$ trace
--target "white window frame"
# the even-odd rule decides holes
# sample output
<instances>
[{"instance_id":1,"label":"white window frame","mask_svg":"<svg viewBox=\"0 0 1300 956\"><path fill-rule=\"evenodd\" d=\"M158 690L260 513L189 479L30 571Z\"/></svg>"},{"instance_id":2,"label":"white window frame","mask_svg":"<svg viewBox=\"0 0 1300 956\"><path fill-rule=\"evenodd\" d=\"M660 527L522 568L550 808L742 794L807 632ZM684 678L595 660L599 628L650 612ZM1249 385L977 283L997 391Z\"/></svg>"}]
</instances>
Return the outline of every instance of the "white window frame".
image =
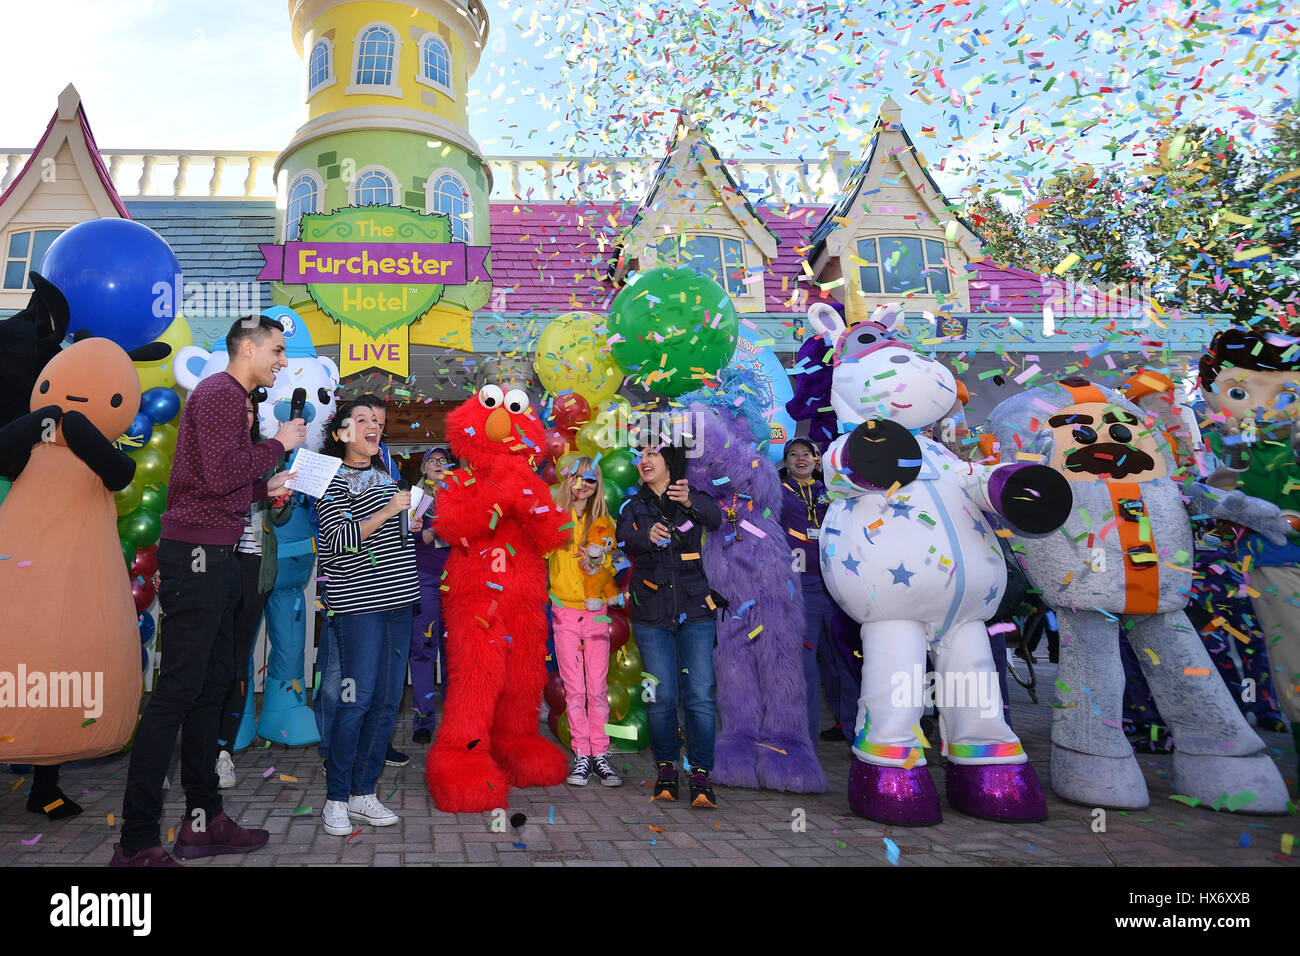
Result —
<instances>
[{"instance_id":1,"label":"white window frame","mask_svg":"<svg viewBox=\"0 0 1300 956\"><path fill-rule=\"evenodd\" d=\"M324 89L334 86L337 82L337 77L335 69L335 51L333 43L328 37L320 37L314 45L307 59L307 87L306 99L310 100L314 95ZM325 47L326 52L327 74L325 79L315 86L311 86L311 62L316 50L323 46Z\"/></svg>"},{"instance_id":2,"label":"white window frame","mask_svg":"<svg viewBox=\"0 0 1300 956\"><path fill-rule=\"evenodd\" d=\"M293 193L294 187L301 179L306 178L312 182L316 190L317 200L319 207L309 211L317 214L323 212L325 189L324 180L315 169L303 169L297 173L289 183L286 192L286 206L284 232L285 241L295 241L301 238L301 231L300 227L301 213L297 223L291 223L290 215L293 203ZM294 225L299 226L298 235L291 235L291 230Z\"/></svg>"},{"instance_id":3,"label":"white window frame","mask_svg":"<svg viewBox=\"0 0 1300 956\"><path fill-rule=\"evenodd\" d=\"M425 183L425 214L443 212L433 207L434 188L439 179L445 176L452 176L462 187L462 194L466 196L467 217L458 221L466 234L464 240L455 236L458 222L456 216L448 214L452 229L452 241L471 243L473 236L473 227L474 205L468 189L468 185L463 176L451 168L443 167L430 174Z\"/></svg>"},{"instance_id":4,"label":"white window frame","mask_svg":"<svg viewBox=\"0 0 1300 956\"><path fill-rule=\"evenodd\" d=\"M910 291L911 296L935 296L941 292L946 298L954 296L955 278L942 260L952 261L952 248L945 239L920 234L906 235L889 233L857 235L853 240L850 254L858 259L862 258L858 244L869 239L876 242L876 261L863 265L851 260L848 264L858 270L859 285L867 295L904 295L901 291L890 292L885 289L885 279L883 257L879 243L886 239L914 239L921 243L921 275L926 287ZM862 281L862 271L869 267L876 270L880 292L868 292L866 283ZM925 242L936 242L941 246L942 258L938 264L930 265ZM936 272L943 275L949 287L948 291L935 290L933 280Z\"/></svg>"},{"instance_id":5,"label":"white window frame","mask_svg":"<svg viewBox=\"0 0 1300 956\"><path fill-rule=\"evenodd\" d=\"M726 270L725 250L722 243L728 241L737 243L740 248L741 265L745 271L745 276L734 280L740 284L740 292L733 292L728 288L725 275L718 277L724 281L720 283L731 299L740 299L755 296L761 297L763 287L761 278L758 282L746 283L752 273L746 249L749 244L744 236L736 236L721 232L698 230L665 233L655 238L648 246L656 265L667 267L677 263L664 257L659 250L660 244L667 240L679 241L683 244L697 238L716 239L719 243L719 259L722 269Z\"/></svg>"},{"instance_id":6,"label":"white window frame","mask_svg":"<svg viewBox=\"0 0 1300 956\"><path fill-rule=\"evenodd\" d=\"M395 206L401 206L401 179L390 169L381 165L373 164L356 171L348 185L349 206L358 206L356 199L356 193L357 185L364 175L371 172L378 172L384 174L389 180L392 185L393 193L393 202L388 205Z\"/></svg>"},{"instance_id":7,"label":"white window frame","mask_svg":"<svg viewBox=\"0 0 1300 956\"><path fill-rule=\"evenodd\" d=\"M454 58L449 44L439 35L429 31L421 37L418 44L419 61L416 71L415 78L418 83L436 90L454 101L456 97L451 85L454 81ZM449 85L444 85L424 75L424 46L429 40L433 40L441 44L447 55Z\"/></svg>"},{"instance_id":8,"label":"white window frame","mask_svg":"<svg viewBox=\"0 0 1300 956\"><path fill-rule=\"evenodd\" d=\"M0 248L0 293L12 293L31 292L28 275L32 271L39 271L40 263L32 261L32 254L35 243L35 234L39 232L58 232L60 235L72 227L42 223L40 224L24 224L8 230L1 236L3 244ZM23 233L31 234L26 255L26 266L22 273L22 280L19 288L11 288L2 284L10 263L20 261L9 257L10 244L14 236Z\"/></svg>"},{"instance_id":9,"label":"white window frame","mask_svg":"<svg viewBox=\"0 0 1300 956\"><path fill-rule=\"evenodd\" d=\"M345 90L345 95L360 94L367 94L388 96L399 98L403 95L398 80L400 73L400 62L403 45L400 32L387 22L375 21L362 26L353 38L353 53L349 85ZM357 82L362 37L371 29L379 26L388 31L393 38L394 51L390 84L362 84Z\"/></svg>"}]
</instances>

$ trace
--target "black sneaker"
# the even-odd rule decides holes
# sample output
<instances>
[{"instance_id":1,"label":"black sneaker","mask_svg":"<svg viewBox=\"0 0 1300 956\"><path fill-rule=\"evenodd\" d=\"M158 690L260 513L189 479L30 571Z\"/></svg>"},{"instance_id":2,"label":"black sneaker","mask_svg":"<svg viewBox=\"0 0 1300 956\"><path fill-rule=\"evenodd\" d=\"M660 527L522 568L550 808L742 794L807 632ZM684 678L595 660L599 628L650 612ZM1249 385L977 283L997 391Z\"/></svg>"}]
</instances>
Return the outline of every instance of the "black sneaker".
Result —
<instances>
[{"instance_id":1,"label":"black sneaker","mask_svg":"<svg viewBox=\"0 0 1300 956\"><path fill-rule=\"evenodd\" d=\"M385 759L385 765L392 767L404 767L409 764L410 760L408 755L397 750L390 744L388 747Z\"/></svg>"},{"instance_id":2,"label":"black sneaker","mask_svg":"<svg viewBox=\"0 0 1300 956\"><path fill-rule=\"evenodd\" d=\"M592 771L599 779L602 785L608 787L617 787L623 785L623 780L613 769L608 762L607 755L601 754L591 758Z\"/></svg>"},{"instance_id":3,"label":"black sneaker","mask_svg":"<svg viewBox=\"0 0 1300 956\"><path fill-rule=\"evenodd\" d=\"M678 800L678 780L677 771L673 762L669 761L657 761L658 775L654 787L654 799L673 801Z\"/></svg>"},{"instance_id":4,"label":"black sneaker","mask_svg":"<svg viewBox=\"0 0 1300 956\"><path fill-rule=\"evenodd\" d=\"M691 806L701 808L717 808L716 798L710 784L707 770L697 768L691 773L690 786L692 800Z\"/></svg>"},{"instance_id":5,"label":"black sneaker","mask_svg":"<svg viewBox=\"0 0 1300 956\"><path fill-rule=\"evenodd\" d=\"M430 745L432 738L431 731L427 728L418 728L413 735L413 742L419 745Z\"/></svg>"},{"instance_id":6,"label":"black sneaker","mask_svg":"<svg viewBox=\"0 0 1300 956\"><path fill-rule=\"evenodd\" d=\"M575 754L571 771L566 780L567 784L575 786L585 786L589 779L592 768L592 759L589 755Z\"/></svg>"},{"instance_id":7,"label":"black sneaker","mask_svg":"<svg viewBox=\"0 0 1300 956\"><path fill-rule=\"evenodd\" d=\"M844 739L844 734L842 725L837 723L836 725L821 732L819 736L822 741L835 741Z\"/></svg>"}]
</instances>

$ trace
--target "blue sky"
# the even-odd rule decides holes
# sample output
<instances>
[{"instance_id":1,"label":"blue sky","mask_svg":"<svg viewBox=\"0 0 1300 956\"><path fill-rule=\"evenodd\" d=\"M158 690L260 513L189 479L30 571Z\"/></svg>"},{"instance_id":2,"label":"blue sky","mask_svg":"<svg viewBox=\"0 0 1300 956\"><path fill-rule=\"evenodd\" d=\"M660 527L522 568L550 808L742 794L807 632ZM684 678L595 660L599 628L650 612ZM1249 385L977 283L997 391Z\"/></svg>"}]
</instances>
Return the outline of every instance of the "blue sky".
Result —
<instances>
[{"instance_id":1,"label":"blue sky","mask_svg":"<svg viewBox=\"0 0 1300 956\"><path fill-rule=\"evenodd\" d=\"M842 0L768 0L730 4L709 0L595 0L574 11L566 1L487 0L493 28L480 68L471 82L471 130L488 154L661 153L676 110L690 94L722 154L818 158L828 146L858 154L880 101L890 94L902 105L905 122L947 190L976 180L988 187L1030 190L1043 177L1077 161L1139 163L1162 128L1197 117L1230 127L1247 140L1260 134L1259 118L1297 89L1300 0L1068 0L938 0L859 3ZM6 8L0 48L11 84L0 117L0 147L32 147L67 81L78 85L101 148L280 149L304 117L302 67L289 36L287 3L274 0L52 0Z\"/></svg>"}]
</instances>

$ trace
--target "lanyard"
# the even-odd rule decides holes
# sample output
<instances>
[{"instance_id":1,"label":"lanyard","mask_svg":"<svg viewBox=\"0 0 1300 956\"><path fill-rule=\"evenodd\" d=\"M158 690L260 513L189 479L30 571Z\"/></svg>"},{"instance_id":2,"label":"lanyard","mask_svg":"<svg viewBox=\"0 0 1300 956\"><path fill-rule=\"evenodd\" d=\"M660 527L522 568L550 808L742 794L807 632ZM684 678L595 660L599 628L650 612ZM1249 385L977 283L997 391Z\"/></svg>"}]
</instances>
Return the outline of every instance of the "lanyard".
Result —
<instances>
[{"instance_id":1,"label":"lanyard","mask_svg":"<svg viewBox=\"0 0 1300 956\"><path fill-rule=\"evenodd\" d=\"M783 482L784 486L795 493L805 505L807 513L807 519L811 527L821 527L816 511L816 496L814 492L815 482L804 485L796 481L793 487L787 482ZM805 495L805 487L807 490Z\"/></svg>"}]
</instances>

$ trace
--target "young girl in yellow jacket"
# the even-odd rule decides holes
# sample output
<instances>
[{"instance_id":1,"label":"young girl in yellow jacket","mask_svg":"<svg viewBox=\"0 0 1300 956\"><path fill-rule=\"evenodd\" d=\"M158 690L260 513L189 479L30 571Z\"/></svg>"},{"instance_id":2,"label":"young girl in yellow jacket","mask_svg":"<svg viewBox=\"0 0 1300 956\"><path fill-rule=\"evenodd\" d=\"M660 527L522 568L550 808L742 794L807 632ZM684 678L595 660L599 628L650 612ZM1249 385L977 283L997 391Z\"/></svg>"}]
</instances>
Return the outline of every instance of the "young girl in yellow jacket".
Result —
<instances>
[{"instance_id":1,"label":"young girl in yellow jacket","mask_svg":"<svg viewBox=\"0 0 1300 956\"><path fill-rule=\"evenodd\" d=\"M572 525L569 543L548 556L552 606L553 634L556 659L565 690L574 761L567 783L584 787L593 772L603 785L613 787L623 783L608 763L609 738L604 728L608 719L607 680L610 651L608 602L619 594L613 582L615 526L607 510L601 473L589 457L578 458L561 479L557 505L566 510Z\"/></svg>"}]
</instances>

